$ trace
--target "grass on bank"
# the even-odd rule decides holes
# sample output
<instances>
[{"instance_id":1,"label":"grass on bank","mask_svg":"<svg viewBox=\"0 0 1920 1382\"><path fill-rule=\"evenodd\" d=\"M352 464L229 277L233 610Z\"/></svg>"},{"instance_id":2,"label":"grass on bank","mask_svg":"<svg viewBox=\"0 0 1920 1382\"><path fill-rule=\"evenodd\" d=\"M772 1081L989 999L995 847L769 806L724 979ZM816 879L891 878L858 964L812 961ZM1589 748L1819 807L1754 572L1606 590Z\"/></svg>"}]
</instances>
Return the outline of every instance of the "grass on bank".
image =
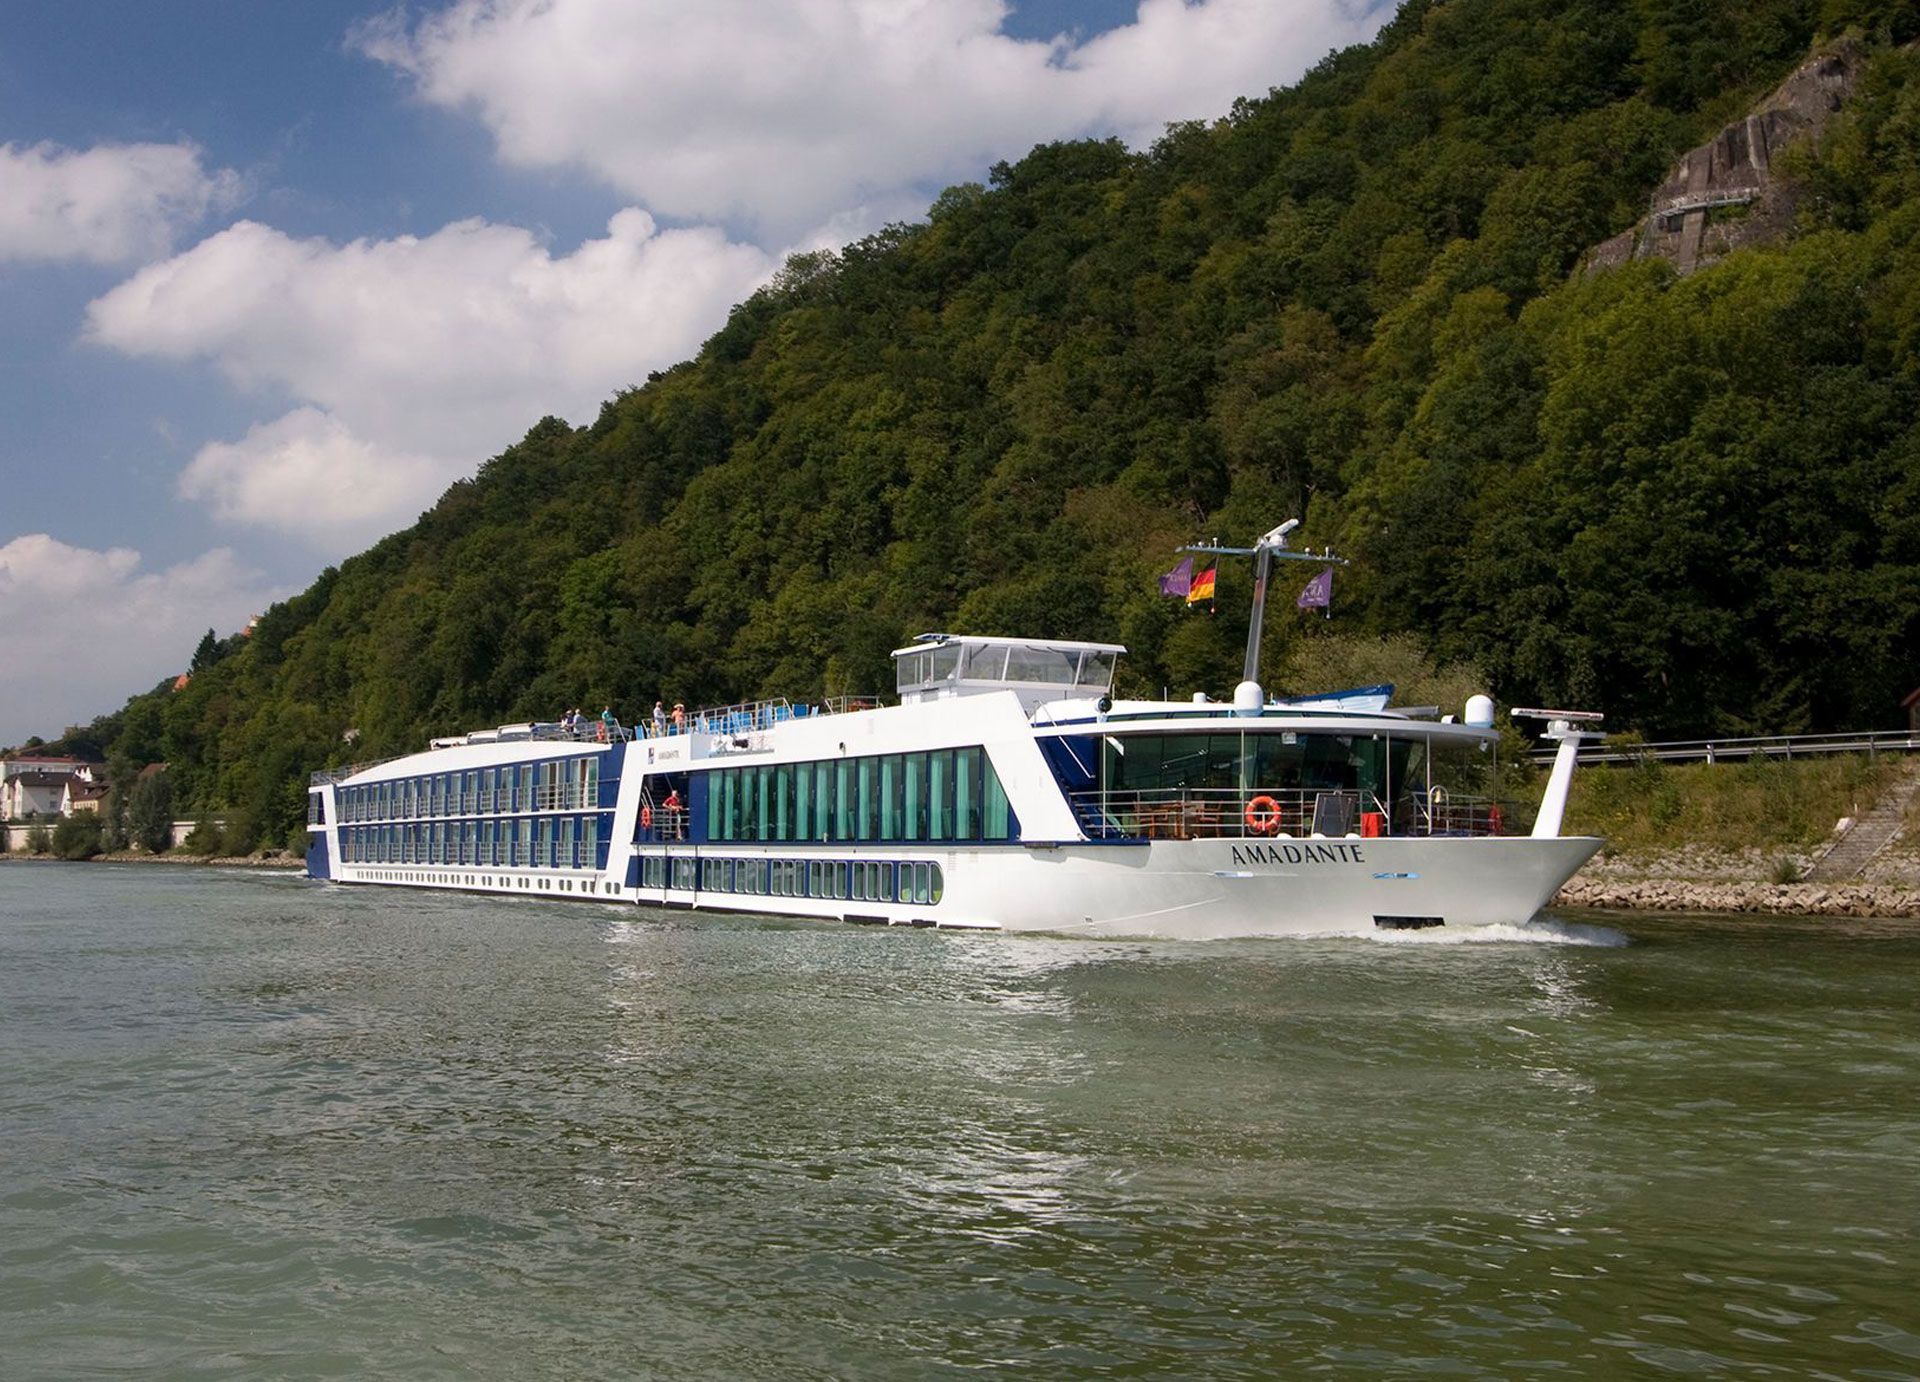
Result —
<instances>
[{"instance_id":1,"label":"grass on bank","mask_svg":"<svg viewBox=\"0 0 1920 1382\"><path fill-rule=\"evenodd\" d=\"M1632 764L1582 767L1575 775L1566 818L1567 833L1604 835L1608 854L1652 854L1691 846L1718 850L1809 851L1827 840L1839 818L1864 812L1894 781L1899 764L1886 758L1840 755L1794 760L1760 755L1737 764L1667 764L1649 759ZM1909 838L1920 825L1920 804L1908 813Z\"/></svg>"}]
</instances>

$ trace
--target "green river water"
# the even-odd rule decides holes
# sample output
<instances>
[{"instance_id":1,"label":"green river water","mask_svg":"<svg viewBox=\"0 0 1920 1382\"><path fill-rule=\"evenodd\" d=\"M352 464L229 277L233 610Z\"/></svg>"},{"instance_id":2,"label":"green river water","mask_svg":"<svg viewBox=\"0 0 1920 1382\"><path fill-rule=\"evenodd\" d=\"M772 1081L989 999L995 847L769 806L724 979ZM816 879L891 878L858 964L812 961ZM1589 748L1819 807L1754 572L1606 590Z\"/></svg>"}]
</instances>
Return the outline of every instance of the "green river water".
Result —
<instances>
[{"instance_id":1,"label":"green river water","mask_svg":"<svg viewBox=\"0 0 1920 1382\"><path fill-rule=\"evenodd\" d=\"M1587 914L1470 942L1455 933L1188 945L944 934L309 884L292 877L188 868L0 864L0 1376L379 1376L952 1377L997 1368L1031 1376L1920 1377L1920 924Z\"/></svg>"}]
</instances>

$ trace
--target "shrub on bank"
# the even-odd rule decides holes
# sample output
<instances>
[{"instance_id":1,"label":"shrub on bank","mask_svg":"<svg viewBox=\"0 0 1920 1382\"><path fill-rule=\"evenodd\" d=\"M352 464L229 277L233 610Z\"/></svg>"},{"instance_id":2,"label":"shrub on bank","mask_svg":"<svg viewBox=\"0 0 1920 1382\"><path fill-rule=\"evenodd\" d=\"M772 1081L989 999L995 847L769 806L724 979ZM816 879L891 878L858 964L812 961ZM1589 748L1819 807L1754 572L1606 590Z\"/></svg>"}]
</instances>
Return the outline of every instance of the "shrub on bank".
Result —
<instances>
[{"instance_id":1,"label":"shrub on bank","mask_svg":"<svg viewBox=\"0 0 1920 1382\"><path fill-rule=\"evenodd\" d=\"M89 813L63 817L51 832L50 843L52 852L61 859L80 860L91 858L102 852L103 825L98 817Z\"/></svg>"},{"instance_id":2,"label":"shrub on bank","mask_svg":"<svg viewBox=\"0 0 1920 1382\"><path fill-rule=\"evenodd\" d=\"M1575 775L1565 826L1567 833L1604 835L1612 852L1645 853L1692 845L1723 850L1809 850L1825 840L1841 817L1859 815L1892 783L1896 767L1886 759L1841 754L1802 761L1759 755L1740 763L1667 764L1648 758L1630 764L1582 767Z\"/></svg>"},{"instance_id":3,"label":"shrub on bank","mask_svg":"<svg viewBox=\"0 0 1920 1382\"><path fill-rule=\"evenodd\" d=\"M221 834L220 843L220 854L229 857L239 857L252 853L261 843L261 834L258 821L248 812L240 811L231 816Z\"/></svg>"},{"instance_id":4,"label":"shrub on bank","mask_svg":"<svg viewBox=\"0 0 1920 1382\"><path fill-rule=\"evenodd\" d=\"M50 854L52 850L51 832L45 824L36 823L29 828L26 836L25 845L26 853L39 855Z\"/></svg>"}]
</instances>

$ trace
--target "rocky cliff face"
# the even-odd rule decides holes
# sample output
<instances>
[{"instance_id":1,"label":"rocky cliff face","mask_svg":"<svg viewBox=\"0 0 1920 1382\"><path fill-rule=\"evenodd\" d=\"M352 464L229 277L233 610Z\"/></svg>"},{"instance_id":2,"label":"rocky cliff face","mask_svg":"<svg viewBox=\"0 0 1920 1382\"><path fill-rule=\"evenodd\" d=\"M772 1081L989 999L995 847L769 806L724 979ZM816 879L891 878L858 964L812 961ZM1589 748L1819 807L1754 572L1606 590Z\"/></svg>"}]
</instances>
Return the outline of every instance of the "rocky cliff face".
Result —
<instances>
[{"instance_id":1,"label":"rocky cliff face","mask_svg":"<svg viewBox=\"0 0 1920 1382\"><path fill-rule=\"evenodd\" d=\"M1726 127L1713 139L1686 154L1653 195L1648 216L1637 225L1591 250L1584 267L1590 272L1653 256L1669 260L1682 275L1713 263L1738 248L1780 238L1791 230L1796 210L1793 184L1774 175L1773 161L1789 144L1817 136L1855 88L1864 58L1857 45L1844 41L1808 60L1742 120Z\"/></svg>"}]
</instances>

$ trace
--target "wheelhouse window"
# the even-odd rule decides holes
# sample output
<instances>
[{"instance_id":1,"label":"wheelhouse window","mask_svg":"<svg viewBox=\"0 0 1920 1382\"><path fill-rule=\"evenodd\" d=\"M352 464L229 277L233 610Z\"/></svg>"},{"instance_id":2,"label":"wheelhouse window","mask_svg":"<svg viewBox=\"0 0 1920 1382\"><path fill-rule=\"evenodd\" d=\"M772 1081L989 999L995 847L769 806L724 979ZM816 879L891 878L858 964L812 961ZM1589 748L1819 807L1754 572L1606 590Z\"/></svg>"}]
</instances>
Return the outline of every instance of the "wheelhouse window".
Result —
<instances>
[{"instance_id":1,"label":"wheelhouse window","mask_svg":"<svg viewBox=\"0 0 1920 1382\"><path fill-rule=\"evenodd\" d=\"M1252 734L1146 734L1103 737L1103 785L1111 791L1225 791L1358 790L1386 798L1388 736L1281 732Z\"/></svg>"}]
</instances>

